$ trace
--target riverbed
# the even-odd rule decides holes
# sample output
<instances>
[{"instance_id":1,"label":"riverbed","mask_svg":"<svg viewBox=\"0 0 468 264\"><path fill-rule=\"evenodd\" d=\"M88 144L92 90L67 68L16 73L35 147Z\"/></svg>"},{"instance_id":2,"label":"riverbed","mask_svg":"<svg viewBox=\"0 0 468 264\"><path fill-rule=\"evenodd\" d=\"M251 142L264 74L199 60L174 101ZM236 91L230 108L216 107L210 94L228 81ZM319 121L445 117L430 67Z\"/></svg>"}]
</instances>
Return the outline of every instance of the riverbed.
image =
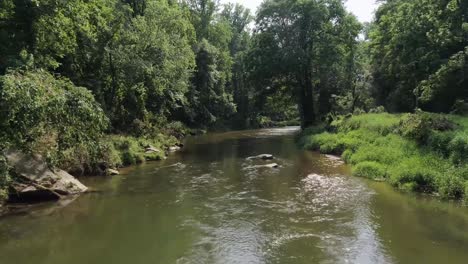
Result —
<instances>
[{"instance_id":1,"label":"riverbed","mask_svg":"<svg viewBox=\"0 0 468 264\"><path fill-rule=\"evenodd\" d=\"M188 138L183 150L160 162L149 163L124 170L121 175L110 178L94 178L82 179L85 184L98 191L73 199L41 205L32 211L0 218L0 263L11 264L79 264L209 263L397 263L468 263L468 208L456 202L442 202L432 197L399 193L386 184L353 177L348 166L336 158L298 149L294 139L299 128L288 128L216 133ZM270 161L247 158L265 153L274 155L275 159ZM279 168L263 167L271 163L277 163Z\"/></svg>"}]
</instances>

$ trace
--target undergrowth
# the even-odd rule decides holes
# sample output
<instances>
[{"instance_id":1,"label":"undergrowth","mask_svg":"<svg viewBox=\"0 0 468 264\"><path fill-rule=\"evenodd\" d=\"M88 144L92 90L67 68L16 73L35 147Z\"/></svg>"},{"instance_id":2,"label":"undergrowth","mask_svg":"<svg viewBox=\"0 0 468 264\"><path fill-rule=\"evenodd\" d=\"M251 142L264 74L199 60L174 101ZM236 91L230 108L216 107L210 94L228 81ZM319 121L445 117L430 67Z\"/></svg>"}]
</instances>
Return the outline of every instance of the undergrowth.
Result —
<instances>
[{"instance_id":1,"label":"undergrowth","mask_svg":"<svg viewBox=\"0 0 468 264\"><path fill-rule=\"evenodd\" d=\"M401 115L384 113L374 114L364 114L338 118L326 126L304 129L300 142L305 149L317 150L325 154L341 155L346 162L352 165L352 170L354 175L387 182L401 190L430 193L435 193L444 199L468 199L468 117L433 114L418 112L419 113Z\"/></svg>"}]
</instances>

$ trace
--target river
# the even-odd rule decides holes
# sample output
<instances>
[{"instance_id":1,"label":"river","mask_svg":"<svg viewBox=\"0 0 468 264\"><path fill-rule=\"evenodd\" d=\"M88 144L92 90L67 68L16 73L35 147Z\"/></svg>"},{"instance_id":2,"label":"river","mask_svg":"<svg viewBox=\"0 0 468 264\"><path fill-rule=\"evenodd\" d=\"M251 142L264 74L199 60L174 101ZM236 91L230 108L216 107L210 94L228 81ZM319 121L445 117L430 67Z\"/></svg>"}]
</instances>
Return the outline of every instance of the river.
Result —
<instances>
[{"instance_id":1,"label":"river","mask_svg":"<svg viewBox=\"0 0 468 264\"><path fill-rule=\"evenodd\" d=\"M100 191L83 195L76 199L41 205L25 213L0 218L0 264L81 264L208 263L287 263L468 263L468 209L455 202L443 202L424 196L401 194L384 183L373 182L350 176L350 168L332 157L298 149L293 139L298 128L283 128L210 134L186 139L186 148L161 162L150 163L124 170L122 175L111 178L95 178L83 179L84 183ZM274 154L274 161L248 160L247 157L266 153ZM260 166L272 162L279 163L279 168L265 168Z\"/></svg>"}]
</instances>

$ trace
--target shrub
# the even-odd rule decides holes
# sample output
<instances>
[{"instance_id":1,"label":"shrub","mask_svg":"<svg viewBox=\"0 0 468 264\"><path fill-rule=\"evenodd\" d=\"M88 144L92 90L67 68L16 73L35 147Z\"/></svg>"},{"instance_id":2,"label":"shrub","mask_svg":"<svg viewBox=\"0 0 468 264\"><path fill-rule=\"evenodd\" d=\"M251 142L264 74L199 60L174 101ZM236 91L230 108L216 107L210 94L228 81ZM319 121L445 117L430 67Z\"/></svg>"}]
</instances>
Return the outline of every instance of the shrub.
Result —
<instances>
[{"instance_id":1,"label":"shrub","mask_svg":"<svg viewBox=\"0 0 468 264\"><path fill-rule=\"evenodd\" d=\"M464 200L467 205L468 203L468 180L466 180L464 184Z\"/></svg>"},{"instance_id":2,"label":"shrub","mask_svg":"<svg viewBox=\"0 0 468 264\"><path fill-rule=\"evenodd\" d=\"M456 100L452 109L453 109L451 113L454 114L459 114L461 115L468 114L468 103L467 103L463 100Z\"/></svg>"},{"instance_id":3,"label":"shrub","mask_svg":"<svg viewBox=\"0 0 468 264\"><path fill-rule=\"evenodd\" d=\"M386 111L385 107L383 106L378 106L378 107L371 109L370 109L369 113L385 113Z\"/></svg>"},{"instance_id":4,"label":"shrub","mask_svg":"<svg viewBox=\"0 0 468 264\"><path fill-rule=\"evenodd\" d=\"M390 173L390 182L392 185L404 190L409 190L408 187L411 186L413 191L432 192L436 190L435 185L435 181L439 176L439 172L430 165L433 162L427 161L427 162L418 156L412 156L412 157L402 160L398 165L393 167ZM436 161L431 165L437 167Z\"/></svg>"},{"instance_id":5,"label":"shrub","mask_svg":"<svg viewBox=\"0 0 468 264\"><path fill-rule=\"evenodd\" d=\"M333 133L327 132L316 134L314 130L304 132L303 141L305 147L327 153L337 154L342 153L342 158L348 163L353 164L353 175L375 179L384 179L394 186L405 191L432 192L438 192L442 198L459 199L468 196L468 167L465 163L468 159L468 128L468 118L459 116L451 116L431 114L419 112L404 116L384 114L368 114L356 116L335 118L331 125Z\"/></svg>"},{"instance_id":6,"label":"shrub","mask_svg":"<svg viewBox=\"0 0 468 264\"><path fill-rule=\"evenodd\" d=\"M374 179L383 179L387 177L387 171L385 167L385 166L380 163L372 161L363 161L365 162L358 163L353 169L353 175L361 177L364 177Z\"/></svg>"},{"instance_id":7,"label":"shrub","mask_svg":"<svg viewBox=\"0 0 468 264\"><path fill-rule=\"evenodd\" d=\"M388 148L375 145L365 145L358 149L353 155L350 160L350 164L357 164L361 162L368 161L372 161L379 162L383 164L392 164L398 161L403 158L403 154L400 149L396 148Z\"/></svg>"},{"instance_id":8,"label":"shrub","mask_svg":"<svg viewBox=\"0 0 468 264\"><path fill-rule=\"evenodd\" d=\"M359 108L357 108L353 111L353 115L361 115L367 113L365 111Z\"/></svg>"},{"instance_id":9,"label":"shrub","mask_svg":"<svg viewBox=\"0 0 468 264\"><path fill-rule=\"evenodd\" d=\"M424 143L429 136L431 129L431 125L429 116L425 114L406 114L402 119L399 126L399 130L401 135L409 139L415 140L420 143Z\"/></svg>"},{"instance_id":10,"label":"shrub","mask_svg":"<svg viewBox=\"0 0 468 264\"><path fill-rule=\"evenodd\" d=\"M131 165L135 165L137 162L134 153L133 153L129 151L125 151L121 153L121 158L123 165L127 166Z\"/></svg>"},{"instance_id":11,"label":"shrub","mask_svg":"<svg viewBox=\"0 0 468 264\"><path fill-rule=\"evenodd\" d=\"M464 179L463 179L457 175L452 173L448 173L442 177L440 177L438 184L439 185L438 192L442 198L447 199L458 199L463 198L465 191L465 183Z\"/></svg>"},{"instance_id":12,"label":"shrub","mask_svg":"<svg viewBox=\"0 0 468 264\"><path fill-rule=\"evenodd\" d=\"M168 124L167 124L164 129L164 133L168 135L171 135L177 138L177 139L181 139L190 133L190 129L189 129L181 122L172 122Z\"/></svg>"},{"instance_id":13,"label":"shrub","mask_svg":"<svg viewBox=\"0 0 468 264\"><path fill-rule=\"evenodd\" d=\"M450 152L449 147L451 141L452 141L455 134L452 132L443 132L435 131L430 134L430 135L427 141L427 145L434 151L438 153L444 157L448 157L450 156Z\"/></svg>"},{"instance_id":14,"label":"shrub","mask_svg":"<svg viewBox=\"0 0 468 264\"><path fill-rule=\"evenodd\" d=\"M430 136L433 131L449 131L454 130L456 126L453 122L443 115L431 114L419 111L414 114L408 114L404 116L400 123L399 130L402 135L410 139L416 140L418 143L423 144L428 143Z\"/></svg>"},{"instance_id":15,"label":"shrub","mask_svg":"<svg viewBox=\"0 0 468 264\"><path fill-rule=\"evenodd\" d=\"M460 164L465 163L468 159L468 134L464 133L459 133L461 134L458 134L452 139L448 145L448 150L450 154L451 161L455 164Z\"/></svg>"},{"instance_id":16,"label":"shrub","mask_svg":"<svg viewBox=\"0 0 468 264\"><path fill-rule=\"evenodd\" d=\"M0 84L1 89L0 98L0 142L7 142L9 146L27 151L33 152L35 147L40 146L40 151L35 151L50 157L49 161L56 163L61 159L60 155L70 149L78 145L84 145L90 149L95 148L97 140L101 137L108 124L108 120L103 111L95 100L91 92L84 88L74 86L68 79L58 78L43 70L27 71L18 70L9 72L0 78Z\"/></svg>"},{"instance_id":17,"label":"shrub","mask_svg":"<svg viewBox=\"0 0 468 264\"><path fill-rule=\"evenodd\" d=\"M7 189L10 179L9 170L8 165L6 159L3 155L0 155L0 203L4 200L6 199L8 194Z\"/></svg>"},{"instance_id":18,"label":"shrub","mask_svg":"<svg viewBox=\"0 0 468 264\"><path fill-rule=\"evenodd\" d=\"M400 121L399 116L386 113L382 113L380 114L367 114L363 115L353 116L349 118L339 118L334 121L331 125L335 127L337 131L342 132L349 132L355 130L362 129L371 131L376 132L383 135L386 135L394 131L397 127Z\"/></svg>"},{"instance_id":19,"label":"shrub","mask_svg":"<svg viewBox=\"0 0 468 264\"><path fill-rule=\"evenodd\" d=\"M341 157L346 163L350 163L350 161L352 157L353 153L354 154L352 150L350 149L346 149L348 150L345 150L341 156Z\"/></svg>"}]
</instances>

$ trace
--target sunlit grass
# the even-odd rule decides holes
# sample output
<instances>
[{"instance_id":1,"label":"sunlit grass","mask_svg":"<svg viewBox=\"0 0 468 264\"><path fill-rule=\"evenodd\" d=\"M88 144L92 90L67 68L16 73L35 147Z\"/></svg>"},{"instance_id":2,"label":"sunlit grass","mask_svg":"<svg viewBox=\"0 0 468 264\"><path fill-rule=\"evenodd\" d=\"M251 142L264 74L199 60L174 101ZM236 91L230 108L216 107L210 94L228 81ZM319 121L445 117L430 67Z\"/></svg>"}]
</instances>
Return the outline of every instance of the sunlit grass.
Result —
<instances>
[{"instance_id":1,"label":"sunlit grass","mask_svg":"<svg viewBox=\"0 0 468 264\"><path fill-rule=\"evenodd\" d=\"M402 135L407 123L402 122L407 116L384 113L382 114L364 114L341 119L333 122L327 132L311 129L307 130L301 142L305 148L319 151L326 154L340 154L346 162L352 165L354 175L379 180L384 180L401 190L433 193L437 193L443 198L459 199L468 197L468 170L466 165L468 158L468 117L445 115L437 115L437 118L444 118L456 124L451 131L436 131L430 128L427 137L423 142ZM417 126L409 129L425 129L424 126ZM416 130L416 135L426 134Z\"/></svg>"}]
</instances>

